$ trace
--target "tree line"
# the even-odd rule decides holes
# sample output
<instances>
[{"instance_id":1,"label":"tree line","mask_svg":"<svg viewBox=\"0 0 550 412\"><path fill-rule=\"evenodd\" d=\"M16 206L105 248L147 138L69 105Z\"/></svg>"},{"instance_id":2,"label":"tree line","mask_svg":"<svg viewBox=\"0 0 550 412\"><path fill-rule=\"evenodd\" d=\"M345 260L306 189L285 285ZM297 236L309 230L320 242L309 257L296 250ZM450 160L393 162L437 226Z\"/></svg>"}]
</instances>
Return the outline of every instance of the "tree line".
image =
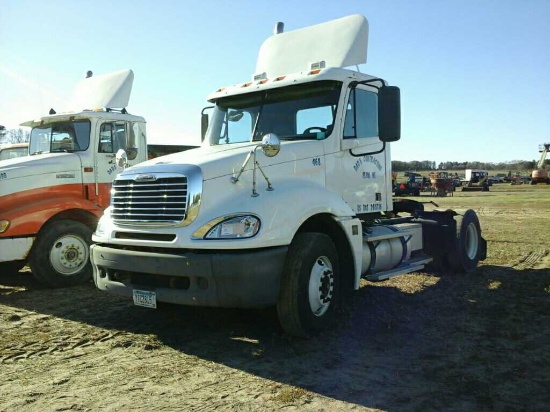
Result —
<instances>
[{"instance_id":1,"label":"tree line","mask_svg":"<svg viewBox=\"0 0 550 412\"><path fill-rule=\"evenodd\" d=\"M0 143L21 143L28 142L30 138L30 132L26 130L20 129L22 128L16 129L6 129L6 127L0 124Z\"/></svg>"}]
</instances>

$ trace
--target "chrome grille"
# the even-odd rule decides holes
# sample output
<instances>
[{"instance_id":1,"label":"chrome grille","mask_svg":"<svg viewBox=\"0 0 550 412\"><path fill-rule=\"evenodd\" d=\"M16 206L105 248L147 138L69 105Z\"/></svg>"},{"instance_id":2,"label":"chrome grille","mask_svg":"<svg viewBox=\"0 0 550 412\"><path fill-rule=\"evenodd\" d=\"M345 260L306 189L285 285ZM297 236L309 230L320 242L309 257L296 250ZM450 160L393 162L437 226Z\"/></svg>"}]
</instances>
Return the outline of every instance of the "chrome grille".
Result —
<instances>
[{"instance_id":1,"label":"chrome grille","mask_svg":"<svg viewBox=\"0 0 550 412\"><path fill-rule=\"evenodd\" d=\"M180 175L178 176L160 177L153 180L141 181L132 177L120 176L114 181L112 186L111 213L112 219L118 223L176 223L181 222L186 218L187 207L188 185L186 176Z\"/></svg>"}]
</instances>

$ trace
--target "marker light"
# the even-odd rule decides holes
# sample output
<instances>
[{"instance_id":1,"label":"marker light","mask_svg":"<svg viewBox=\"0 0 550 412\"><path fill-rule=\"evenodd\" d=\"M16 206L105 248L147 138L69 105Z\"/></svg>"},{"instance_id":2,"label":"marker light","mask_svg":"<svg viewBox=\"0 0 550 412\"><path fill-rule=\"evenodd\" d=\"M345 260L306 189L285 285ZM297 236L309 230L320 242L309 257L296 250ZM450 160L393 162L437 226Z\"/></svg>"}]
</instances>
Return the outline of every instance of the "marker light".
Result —
<instances>
[{"instance_id":1,"label":"marker light","mask_svg":"<svg viewBox=\"0 0 550 412\"><path fill-rule=\"evenodd\" d=\"M4 233L8 229L10 225L10 221L8 220L0 220L0 233Z\"/></svg>"}]
</instances>

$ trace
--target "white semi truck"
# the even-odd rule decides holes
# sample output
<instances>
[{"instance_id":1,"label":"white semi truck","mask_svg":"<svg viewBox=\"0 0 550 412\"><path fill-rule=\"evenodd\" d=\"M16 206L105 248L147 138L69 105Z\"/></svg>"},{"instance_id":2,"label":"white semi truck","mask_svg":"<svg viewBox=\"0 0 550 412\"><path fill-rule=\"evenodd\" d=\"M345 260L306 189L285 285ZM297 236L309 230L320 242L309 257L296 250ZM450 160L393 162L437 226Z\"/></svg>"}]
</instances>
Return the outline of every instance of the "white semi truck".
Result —
<instances>
[{"instance_id":1,"label":"white semi truck","mask_svg":"<svg viewBox=\"0 0 550 412\"><path fill-rule=\"evenodd\" d=\"M102 290L127 296L137 305L155 308L161 302L189 305L250 308L276 306L282 328L291 335L308 337L328 328L345 296L359 287L361 278L377 281L422 269L429 264L446 271L473 272L487 251L476 212L444 210L425 211L422 202L392 200L390 143L400 139L400 91L379 78L345 68L366 62L368 25L364 16L354 15L290 32L279 31L262 43L253 79L216 90L207 98L214 108L202 117L206 130L202 147L124 169L114 180L111 202L92 237L91 256L95 285ZM118 164L126 163L122 152Z\"/></svg>"},{"instance_id":2,"label":"white semi truck","mask_svg":"<svg viewBox=\"0 0 550 412\"><path fill-rule=\"evenodd\" d=\"M131 115L126 111L135 74L130 69L96 76L90 74L77 85L71 105L75 110L59 113L52 109L50 114L22 124L32 128L28 152L29 156L0 161L0 273L18 270L28 262L35 278L47 286L56 287L69 286L91 280L92 270L89 260L89 247L92 233L104 209L109 205L112 179L121 171L115 165L116 150L124 149L128 157L128 164L132 165L147 160L146 123L143 117Z\"/></svg>"}]
</instances>

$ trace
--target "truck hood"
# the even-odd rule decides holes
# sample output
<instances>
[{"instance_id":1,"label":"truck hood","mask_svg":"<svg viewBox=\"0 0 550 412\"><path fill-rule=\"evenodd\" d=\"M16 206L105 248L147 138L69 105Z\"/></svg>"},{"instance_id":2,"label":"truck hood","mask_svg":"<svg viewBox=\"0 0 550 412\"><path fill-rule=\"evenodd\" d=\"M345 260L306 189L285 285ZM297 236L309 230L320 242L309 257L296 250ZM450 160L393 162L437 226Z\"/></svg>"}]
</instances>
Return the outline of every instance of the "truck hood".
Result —
<instances>
[{"instance_id":1,"label":"truck hood","mask_svg":"<svg viewBox=\"0 0 550 412\"><path fill-rule=\"evenodd\" d=\"M231 176L239 172L249 152L257 146L259 142L249 143L251 142L242 143L227 145L203 146L185 151L156 158L139 164L126 170L133 172L139 172L146 171L148 166L167 164L190 164L200 166L204 180L212 179L224 176ZM281 151L276 157L270 158L266 157L262 152L261 147L256 150L257 159L262 167L266 167L272 164L284 162L289 155L293 158L300 158L299 154L300 148L313 141L301 141L299 142L285 142L281 144ZM251 170L253 166L253 162L251 158L246 166L245 170Z\"/></svg>"},{"instance_id":2,"label":"truck hood","mask_svg":"<svg viewBox=\"0 0 550 412\"><path fill-rule=\"evenodd\" d=\"M80 172L81 168L81 164L80 157L74 153L48 153L46 154L27 156L0 161L0 171L1 181L30 177L40 180L40 176L51 173L66 172L70 171L75 172Z\"/></svg>"}]
</instances>

